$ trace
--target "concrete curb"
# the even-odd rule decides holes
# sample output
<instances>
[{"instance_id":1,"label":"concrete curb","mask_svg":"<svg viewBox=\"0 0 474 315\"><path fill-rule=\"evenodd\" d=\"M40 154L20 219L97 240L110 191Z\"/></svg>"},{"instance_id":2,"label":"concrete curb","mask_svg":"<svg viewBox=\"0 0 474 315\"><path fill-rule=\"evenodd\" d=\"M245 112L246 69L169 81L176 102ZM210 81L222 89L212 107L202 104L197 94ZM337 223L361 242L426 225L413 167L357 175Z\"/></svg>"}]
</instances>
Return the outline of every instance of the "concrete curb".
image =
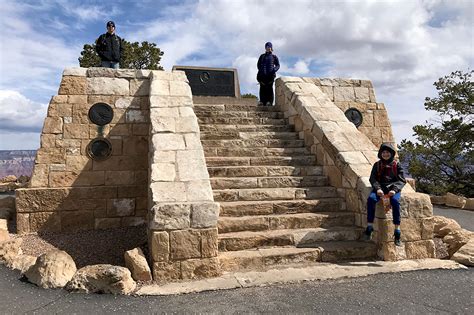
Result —
<instances>
[{"instance_id":1,"label":"concrete curb","mask_svg":"<svg viewBox=\"0 0 474 315\"><path fill-rule=\"evenodd\" d=\"M419 260L406 260L394 262L379 261L357 262L342 264L327 264L323 263L316 265L299 268L293 267L282 269L272 269L267 271L259 272L252 271L248 272L240 272L224 274L223 276L215 278L161 285L156 284L144 286L138 290L135 294L140 296L147 295L170 295L229 289L273 285L271 284L292 283L306 281L324 280L346 278L360 277L383 273L391 273L418 270L443 269L468 269L464 266L451 260L425 259Z\"/></svg>"}]
</instances>

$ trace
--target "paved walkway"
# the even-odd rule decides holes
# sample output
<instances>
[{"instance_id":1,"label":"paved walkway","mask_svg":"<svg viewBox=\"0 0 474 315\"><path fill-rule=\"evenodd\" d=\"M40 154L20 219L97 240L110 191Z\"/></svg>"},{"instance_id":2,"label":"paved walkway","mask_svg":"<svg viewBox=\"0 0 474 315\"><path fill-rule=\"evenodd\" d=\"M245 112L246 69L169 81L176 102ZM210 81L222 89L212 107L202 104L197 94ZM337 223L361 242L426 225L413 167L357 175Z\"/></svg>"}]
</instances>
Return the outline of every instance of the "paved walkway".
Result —
<instances>
[{"instance_id":1,"label":"paved walkway","mask_svg":"<svg viewBox=\"0 0 474 315\"><path fill-rule=\"evenodd\" d=\"M447 217L455 220L464 228L471 231L474 231L474 211L465 210L440 206L434 206L433 213L434 211L434 215L438 215Z\"/></svg>"}]
</instances>

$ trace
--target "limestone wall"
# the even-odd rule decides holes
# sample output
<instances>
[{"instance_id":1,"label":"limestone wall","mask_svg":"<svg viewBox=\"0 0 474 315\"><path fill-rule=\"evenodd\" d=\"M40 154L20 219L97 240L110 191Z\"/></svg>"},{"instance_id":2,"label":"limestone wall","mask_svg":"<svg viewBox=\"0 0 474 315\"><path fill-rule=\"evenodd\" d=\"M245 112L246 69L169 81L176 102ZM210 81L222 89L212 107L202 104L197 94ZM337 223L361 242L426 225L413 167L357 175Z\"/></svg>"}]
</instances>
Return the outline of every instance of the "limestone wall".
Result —
<instances>
[{"instance_id":1,"label":"limestone wall","mask_svg":"<svg viewBox=\"0 0 474 315\"><path fill-rule=\"evenodd\" d=\"M64 71L58 93L51 99L41 135L41 146L37 153L30 188L17 190L18 232L22 233L39 231L56 232L107 228L143 224L147 213L148 160L149 116L149 71L119 70L100 68L71 68ZM112 143L112 155L104 161L94 161L87 156L86 149L91 140L98 137L103 137ZM112 122L102 127L90 122L88 115L89 107L99 102L106 103L112 107L114 115Z\"/></svg>"},{"instance_id":2,"label":"limestone wall","mask_svg":"<svg viewBox=\"0 0 474 315\"><path fill-rule=\"evenodd\" d=\"M375 92L371 81L367 80L315 78L302 78L303 81L313 83L321 89L336 106L344 112L350 108L356 108L362 113L363 117L362 123L357 129L364 134L378 147L384 142L389 142L395 145L395 141L385 105L376 101Z\"/></svg>"},{"instance_id":3,"label":"limestone wall","mask_svg":"<svg viewBox=\"0 0 474 315\"><path fill-rule=\"evenodd\" d=\"M216 276L219 272L217 237L217 221L219 210L219 204L214 202L213 195L200 138L200 132L197 118L193 110L192 94L183 71L170 72L153 71L151 80L150 97L151 112L150 175L150 195L151 199L149 229L151 256L153 263L154 280L162 282L173 280Z\"/></svg>"},{"instance_id":4,"label":"limestone wall","mask_svg":"<svg viewBox=\"0 0 474 315\"><path fill-rule=\"evenodd\" d=\"M327 93L323 93L320 87L315 84L316 80L294 77L282 77L276 81L276 104L281 107L285 115L300 133L300 138L304 139L307 146L311 147L311 152L316 155L318 163L323 166L323 173L327 175L332 186L337 187L339 195L345 199L345 205L346 209L355 213L356 225L366 227L366 200L372 188L369 182L370 171L373 164L377 159L377 148L371 140L354 126L345 116L343 111L331 100ZM404 243L403 247L396 248L390 238L393 234L393 226L391 222L391 214L386 214L379 205L376 213L375 232L375 239L379 246L379 255L386 260L393 260L405 258L419 258L434 257L434 244L432 240L433 229L432 212L432 206L428 195L415 193L410 186L406 185L402 193L401 203L402 211L402 239Z\"/></svg>"}]
</instances>

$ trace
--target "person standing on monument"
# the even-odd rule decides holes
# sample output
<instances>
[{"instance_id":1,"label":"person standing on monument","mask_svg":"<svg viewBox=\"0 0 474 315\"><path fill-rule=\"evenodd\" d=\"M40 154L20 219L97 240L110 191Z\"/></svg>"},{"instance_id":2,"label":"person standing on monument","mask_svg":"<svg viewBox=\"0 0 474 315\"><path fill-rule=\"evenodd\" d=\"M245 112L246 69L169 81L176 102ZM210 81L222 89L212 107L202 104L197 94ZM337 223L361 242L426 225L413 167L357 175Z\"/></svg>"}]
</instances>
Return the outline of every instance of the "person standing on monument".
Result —
<instances>
[{"instance_id":1,"label":"person standing on monument","mask_svg":"<svg viewBox=\"0 0 474 315\"><path fill-rule=\"evenodd\" d=\"M369 180L373 189L368 198L367 203L367 227L365 233L365 239L370 241L373 231L373 225L375 217L376 203L384 198L384 206L388 211L391 204L393 217L394 231L394 241L396 246L401 246L401 235L400 226L401 220L400 209L400 205L399 201L401 196L401 191L407 181L404 177L402 166L394 160L395 156L395 148L389 143L383 143L380 147L378 153L379 160L373 166Z\"/></svg>"},{"instance_id":2,"label":"person standing on monument","mask_svg":"<svg viewBox=\"0 0 474 315\"><path fill-rule=\"evenodd\" d=\"M273 89L273 84L276 76L276 72L278 71L280 67L279 60L277 56L273 54L273 48L271 42L267 42L265 45L265 53L260 56L257 63L258 72L257 75L257 80L260 84L259 97L259 101L258 105L268 106L272 106L274 98Z\"/></svg>"},{"instance_id":3,"label":"person standing on monument","mask_svg":"<svg viewBox=\"0 0 474 315\"><path fill-rule=\"evenodd\" d=\"M107 29L106 33L99 36L99 37L96 41L96 51L101 59L101 67L119 69L119 64L123 51L123 44L122 40L119 36L115 34L115 23L112 21L108 21L106 25Z\"/></svg>"}]
</instances>

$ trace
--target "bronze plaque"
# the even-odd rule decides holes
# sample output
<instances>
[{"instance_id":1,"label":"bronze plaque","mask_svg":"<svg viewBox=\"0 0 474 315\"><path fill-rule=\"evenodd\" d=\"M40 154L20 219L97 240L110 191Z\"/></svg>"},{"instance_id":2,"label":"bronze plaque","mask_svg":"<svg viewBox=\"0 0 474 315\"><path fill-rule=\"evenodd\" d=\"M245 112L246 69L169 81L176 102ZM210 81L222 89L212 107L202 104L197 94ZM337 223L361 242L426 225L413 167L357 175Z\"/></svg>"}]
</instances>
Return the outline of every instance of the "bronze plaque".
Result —
<instances>
[{"instance_id":1,"label":"bronze plaque","mask_svg":"<svg viewBox=\"0 0 474 315\"><path fill-rule=\"evenodd\" d=\"M107 124L111 122L113 118L114 114L113 113L113 109L108 104L104 103L96 103L89 109L88 116L91 121L92 122L97 125L102 126Z\"/></svg>"},{"instance_id":2,"label":"bronze plaque","mask_svg":"<svg viewBox=\"0 0 474 315\"><path fill-rule=\"evenodd\" d=\"M90 158L97 161L101 161L107 159L112 153L112 147L111 142L104 138L96 138L91 141L87 147L87 153Z\"/></svg>"},{"instance_id":3,"label":"bronze plaque","mask_svg":"<svg viewBox=\"0 0 474 315\"><path fill-rule=\"evenodd\" d=\"M217 96L240 97L240 93L238 85L238 80L235 69L226 69L184 66L176 66L172 69L184 71L188 79L193 95L198 96Z\"/></svg>"},{"instance_id":4,"label":"bronze plaque","mask_svg":"<svg viewBox=\"0 0 474 315\"><path fill-rule=\"evenodd\" d=\"M358 127L362 124L363 120L363 118L362 114L358 109L354 108L348 108L350 109L346 110L345 115L348 119L350 121L357 127Z\"/></svg>"}]
</instances>

